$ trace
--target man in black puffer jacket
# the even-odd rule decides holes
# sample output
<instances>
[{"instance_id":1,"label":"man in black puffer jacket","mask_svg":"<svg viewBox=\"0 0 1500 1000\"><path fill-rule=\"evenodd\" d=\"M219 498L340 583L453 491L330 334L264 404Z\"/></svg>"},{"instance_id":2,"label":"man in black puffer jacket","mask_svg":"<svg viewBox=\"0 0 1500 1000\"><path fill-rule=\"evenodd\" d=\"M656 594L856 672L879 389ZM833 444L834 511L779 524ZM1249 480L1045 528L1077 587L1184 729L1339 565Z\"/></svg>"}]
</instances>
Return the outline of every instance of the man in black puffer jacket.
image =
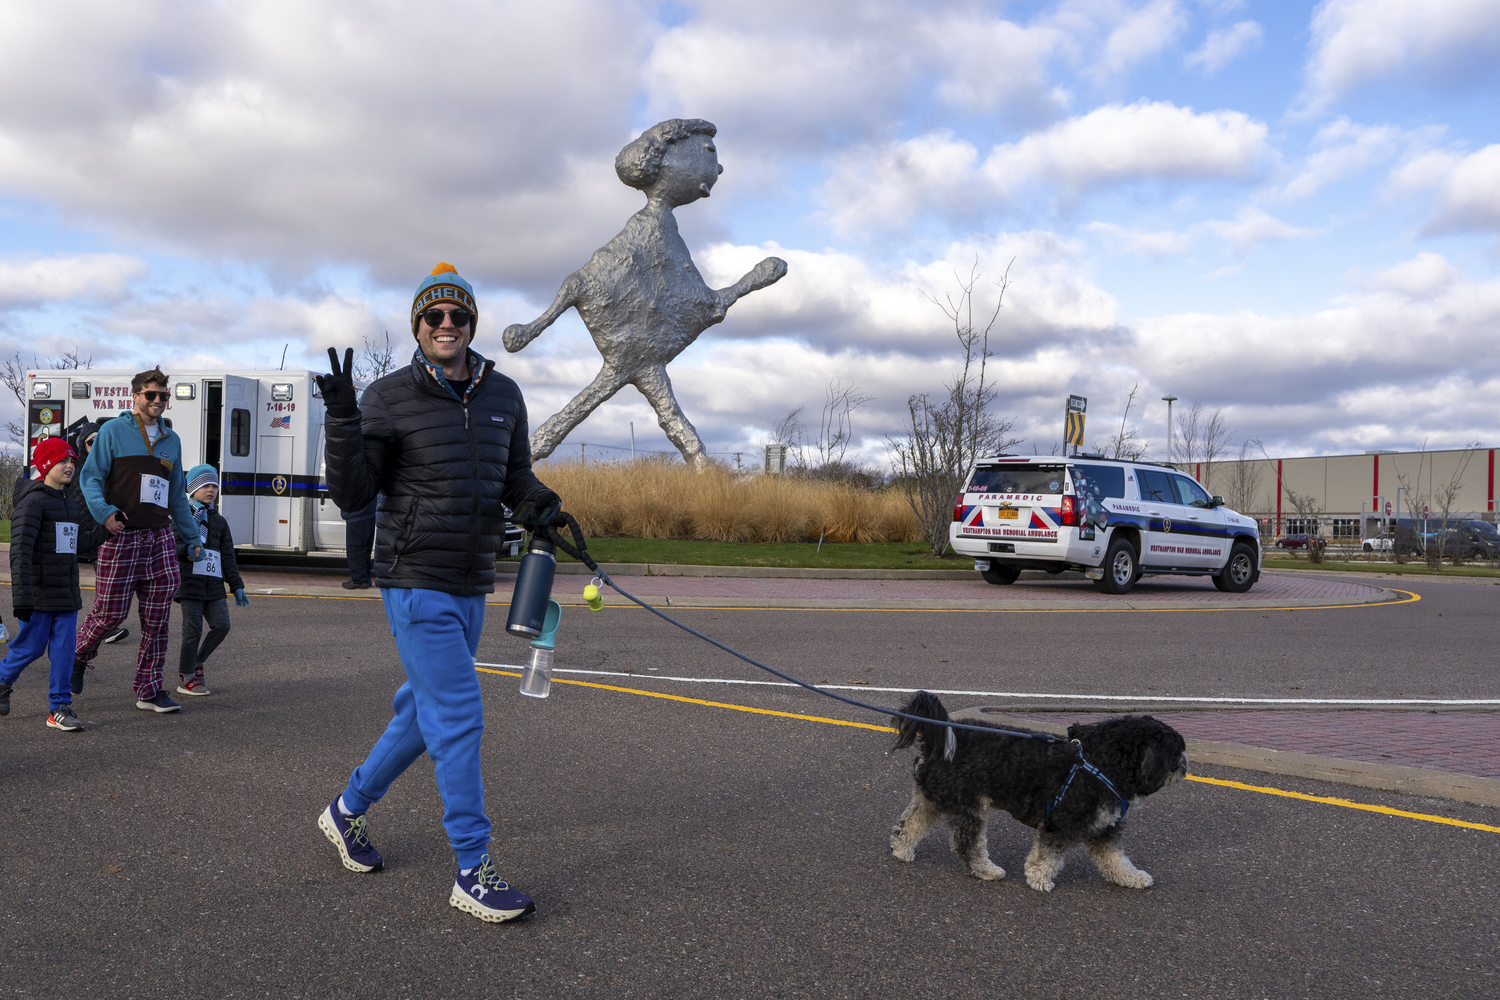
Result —
<instances>
[{"instance_id":1,"label":"man in black puffer jacket","mask_svg":"<svg viewBox=\"0 0 1500 1000\"><path fill-rule=\"evenodd\" d=\"M393 721L344 789L319 816L319 826L351 871L369 872L384 865L367 836L365 811L383 796L391 782L425 751L433 760L445 809L444 822L459 868L449 903L486 921L510 920L534 911L533 901L501 880L487 852L491 826L485 814L479 752L483 723L481 693L474 665L483 625L486 595L494 591L496 551L503 545L506 504L514 509L516 522L538 527L555 521L561 500L532 473L526 408L518 385L470 348L478 318L472 288L450 265L440 264L417 290L410 319L418 347L411 365L374 381L358 400L349 370L353 351L347 352L342 372L331 348L332 374L317 378L325 402L326 468L330 496L342 510L358 510L379 496L374 572L408 680L395 694Z\"/></svg>"}]
</instances>

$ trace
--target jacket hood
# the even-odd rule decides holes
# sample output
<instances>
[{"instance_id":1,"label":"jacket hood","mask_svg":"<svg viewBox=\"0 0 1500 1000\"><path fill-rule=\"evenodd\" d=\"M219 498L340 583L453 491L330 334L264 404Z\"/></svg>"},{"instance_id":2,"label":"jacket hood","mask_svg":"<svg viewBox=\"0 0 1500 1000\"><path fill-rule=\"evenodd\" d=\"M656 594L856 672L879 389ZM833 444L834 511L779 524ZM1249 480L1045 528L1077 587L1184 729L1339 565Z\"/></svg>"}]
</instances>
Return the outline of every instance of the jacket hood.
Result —
<instances>
[{"instance_id":1,"label":"jacket hood","mask_svg":"<svg viewBox=\"0 0 1500 1000\"><path fill-rule=\"evenodd\" d=\"M19 477L15 484L13 492L13 504L18 506L24 497L34 490L47 488L43 481Z\"/></svg>"}]
</instances>

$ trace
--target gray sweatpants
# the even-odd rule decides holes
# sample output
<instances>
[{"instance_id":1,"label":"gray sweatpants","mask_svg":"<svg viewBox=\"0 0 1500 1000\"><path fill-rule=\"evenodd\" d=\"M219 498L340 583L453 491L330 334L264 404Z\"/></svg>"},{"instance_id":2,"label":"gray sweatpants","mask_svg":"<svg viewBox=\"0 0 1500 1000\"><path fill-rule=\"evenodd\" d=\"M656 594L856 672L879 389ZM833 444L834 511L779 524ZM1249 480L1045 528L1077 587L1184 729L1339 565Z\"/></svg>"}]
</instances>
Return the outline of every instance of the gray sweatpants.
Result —
<instances>
[{"instance_id":1,"label":"gray sweatpants","mask_svg":"<svg viewBox=\"0 0 1500 1000\"><path fill-rule=\"evenodd\" d=\"M202 664L226 637L230 629L230 617L227 608L227 598L221 597L214 600L204 601L185 599L179 601L182 614L182 642L179 665L179 673L187 678L202 673ZM206 618L210 631L200 645L203 623Z\"/></svg>"}]
</instances>

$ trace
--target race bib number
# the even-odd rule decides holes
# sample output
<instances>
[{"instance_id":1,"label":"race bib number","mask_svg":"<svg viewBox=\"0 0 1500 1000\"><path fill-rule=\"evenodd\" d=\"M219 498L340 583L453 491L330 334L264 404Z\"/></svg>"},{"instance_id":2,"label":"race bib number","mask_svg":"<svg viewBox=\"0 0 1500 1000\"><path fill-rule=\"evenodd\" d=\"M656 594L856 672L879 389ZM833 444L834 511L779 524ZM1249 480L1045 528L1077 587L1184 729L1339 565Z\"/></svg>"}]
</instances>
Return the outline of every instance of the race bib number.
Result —
<instances>
[{"instance_id":1,"label":"race bib number","mask_svg":"<svg viewBox=\"0 0 1500 1000\"><path fill-rule=\"evenodd\" d=\"M55 552L60 554L65 553L76 554L79 527L77 523L59 522L55 524L56 538Z\"/></svg>"},{"instance_id":2,"label":"race bib number","mask_svg":"<svg viewBox=\"0 0 1500 1000\"><path fill-rule=\"evenodd\" d=\"M168 492L168 481L159 477L142 474L141 481L140 502L144 504L150 504L164 508L168 506L167 496Z\"/></svg>"},{"instance_id":3,"label":"race bib number","mask_svg":"<svg viewBox=\"0 0 1500 1000\"><path fill-rule=\"evenodd\" d=\"M203 559L192 564L192 574L207 577L222 578L220 553L216 550L203 549Z\"/></svg>"}]
</instances>

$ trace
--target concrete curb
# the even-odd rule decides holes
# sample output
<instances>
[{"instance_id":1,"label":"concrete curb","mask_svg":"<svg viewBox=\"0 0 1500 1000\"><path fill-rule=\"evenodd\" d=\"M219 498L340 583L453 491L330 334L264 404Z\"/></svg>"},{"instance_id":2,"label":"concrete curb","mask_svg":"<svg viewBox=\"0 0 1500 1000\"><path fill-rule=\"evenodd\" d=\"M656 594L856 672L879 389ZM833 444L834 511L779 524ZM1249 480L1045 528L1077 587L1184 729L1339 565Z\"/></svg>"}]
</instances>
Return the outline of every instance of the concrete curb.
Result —
<instances>
[{"instance_id":1,"label":"concrete curb","mask_svg":"<svg viewBox=\"0 0 1500 1000\"><path fill-rule=\"evenodd\" d=\"M1500 780L1402 766L1382 765L1273 750L1222 742L1188 739L1186 743L1190 761L1274 774L1327 781L1406 794L1439 798L1500 808ZM1062 735L1066 734L1066 726L1023 719L1004 714L1008 708L979 706L954 712L951 717L959 721L978 721Z\"/></svg>"}]
</instances>

